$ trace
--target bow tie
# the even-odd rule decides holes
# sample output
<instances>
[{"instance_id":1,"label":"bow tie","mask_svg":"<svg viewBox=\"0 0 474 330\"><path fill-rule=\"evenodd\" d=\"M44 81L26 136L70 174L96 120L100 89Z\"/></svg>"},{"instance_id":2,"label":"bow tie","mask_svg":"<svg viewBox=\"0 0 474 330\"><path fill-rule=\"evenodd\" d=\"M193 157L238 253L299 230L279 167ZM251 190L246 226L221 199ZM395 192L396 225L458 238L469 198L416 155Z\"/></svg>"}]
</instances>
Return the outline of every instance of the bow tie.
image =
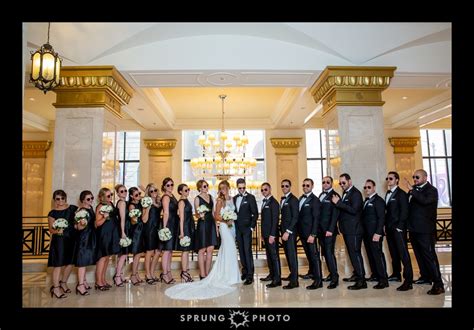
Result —
<instances>
[{"instance_id":1,"label":"bow tie","mask_svg":"<svg viewBox=\"0 0 474 330\"><path fill-rule=\"evenodd\" d=\"M302 198L308 198L308 196L303 194L301 197Z\"/></svg>"},{"instance_id":2,"label":"bow tie","mask_svg":"<svg viewBox=\"0 0 474 330\"><path fill-rule=\"evenodd\" d=\"M265 203L269 200L266 198L265 198L263 199L263 203Z\"/></svg>"},{"instance_id":3,"label":"bow tie","mask_svg":"<svg viewBox=\"0 0 474 330\"><path fill-rule=\"evenodd\" d=\"M370 200L370 197L366 197L365 200L366 201Z\"/></svg>"},{"instance_id":4,"label":"bow tie","mask_svg":"<svg viewBox=\"0 0 474 330\"><path fill-rule=\"evenodd\" d=\"M388 189L387 194L389 194L393 193L390 189L389 191Z\"/></svg>"},{"instance_id":5,"label":"bow tie","mask_svg":"<svg viewBox=\"0 0 474 330\"><path fill-rule=\"evenodd\" d=\"M281 199L281 200L286 199L286 196L282 196Z\"/></svg>"},{"instance_id":6,"label":"bow tie","mask_svg":"<svg viewBox=\"0 0 474 330\"><path fill-rule=\"evenodd\" d=\"M239 194L236 196L240 197L243 197L243 194Z\"/></svg>"}]
</instances>

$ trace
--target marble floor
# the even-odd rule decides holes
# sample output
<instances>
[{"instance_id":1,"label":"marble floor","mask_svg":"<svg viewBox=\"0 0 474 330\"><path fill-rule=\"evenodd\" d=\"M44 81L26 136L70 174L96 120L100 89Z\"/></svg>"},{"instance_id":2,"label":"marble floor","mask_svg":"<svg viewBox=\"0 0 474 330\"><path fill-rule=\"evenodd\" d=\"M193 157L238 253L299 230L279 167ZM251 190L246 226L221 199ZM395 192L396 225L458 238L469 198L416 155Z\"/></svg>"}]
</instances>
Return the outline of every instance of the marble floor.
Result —
<instances>
[{"instance_id":1,"label":"marble floor","mask_svg":"<svg viewBox=\"0 0 474 330\"><path fill-rule=\"evenodd\" d=\"M442 295L432 296L425 293L432 287L428 285L413 285L413 290L402 292L396 291L396 287L401 285L397 282L391 282L390 287L382 290L376 290L371 287L377 283L369 282L368 289L353 291L346 289L351 284L340 281L339 287L331 290L326 288L327 282L322 289L307 291L304 286L310 285L312 280L300 280L300 287L290 290L284 290L280 287L269 289L265 287L266 282L262 282L257 279L267 275L266 267L256 268L255 280L253 284L246 286L238 284L238 289L232 293L214 299L189 301L173 300L165 296L163 291L170 286L163 283L152 285L143 283L138 286L134 286L128 283L123 287L113 287L108 291L100 291L90 290L90 296L82 296L70 293L67 298L61 299L51 298L48 291L50 283L49 275L45 272L33 272L23 273L23 307L141 307L283 307L297 308L302 307L448 307L452 307L451 282L452 275L451 258L451 249L438 248L437 251L446 292ZM345 275L350 275L351 269L343 255L338 257L338 264L341 278ZM412 258L416 280L419 275L413 254ZM197 270L190 270L195 280L199 280L199 274ZM299 267L300 274L306 274L307 266ZM288 275L288 268L283 266L282 271L283 276ZM180 270L173 270L174 277L178 279ZM73 290L74 284L69 282L69 287ZM140 274L143 279L145 274Z\"/></svg>"}]
</instances>

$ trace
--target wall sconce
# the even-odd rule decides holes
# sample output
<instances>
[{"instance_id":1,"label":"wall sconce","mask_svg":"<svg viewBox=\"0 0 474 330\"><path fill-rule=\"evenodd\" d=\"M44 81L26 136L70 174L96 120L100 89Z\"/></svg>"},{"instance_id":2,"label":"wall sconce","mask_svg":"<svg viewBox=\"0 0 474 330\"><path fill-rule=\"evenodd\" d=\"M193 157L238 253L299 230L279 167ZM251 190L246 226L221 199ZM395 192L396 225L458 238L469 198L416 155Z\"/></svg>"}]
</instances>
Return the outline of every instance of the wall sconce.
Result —
<instances>
[{"instance_id":1,"label":"wall sconce","mask_svg":"<svg viewBox=\"0 0 474 330\"><path fill-rule=\"evenodd\" d=\"M31 54L32 65L31 69L30 82L34 83L35 87L41 90L46 94L48 90L51 90L59 84L60 80L60 71L62 60L49 43L50 23L48 23L48 29L47 42L39 49Z\"/></svg>"}]
</instances>

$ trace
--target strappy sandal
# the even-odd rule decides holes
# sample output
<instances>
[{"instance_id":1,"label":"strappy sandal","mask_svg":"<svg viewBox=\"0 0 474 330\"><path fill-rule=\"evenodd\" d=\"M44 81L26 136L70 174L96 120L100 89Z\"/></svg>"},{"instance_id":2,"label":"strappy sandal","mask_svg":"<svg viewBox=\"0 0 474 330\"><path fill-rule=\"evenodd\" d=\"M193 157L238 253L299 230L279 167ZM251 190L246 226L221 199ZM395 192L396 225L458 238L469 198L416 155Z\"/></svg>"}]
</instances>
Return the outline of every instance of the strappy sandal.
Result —
<instances>
[{"instance_id":1,"label":"strappy sandal","mask_svg":"<svg viewBox=\"0 0 474 330\"><path fill-rule=\"evenodd\" d=\"M193 280L191 276L188 272L189 271L181 271L181 274L180 274L182 282L193 282Z\"/></svg>"},{"instance_id":2,"label":"strappy sandal","mask_svg":"<svg viewBox=\"0 0 474 330\"><path fill-rule=\"evenodd\" d=\"M66 298L67 297L65 293L62 293L62 294L58 296L55 292L54 289L56 288L60 288L62 290L61 286L51 286L50 290L51 296L52 297L54 296L59 299L64 298Z\"/></svg>"},{"instance_id":3,"label":"strappy sandal","mask_svg":"<svg viewBox=\"0 0 474 330\"><path fill-rule=\"evenodd\" d=\"M83 296L89 295L90 294L87 289L83 292L82 292L78 289L81 285L82 286L85 288L87 287L83 284L85 283L78 283L76 287L76 290L75 291L77 296L78 293L82 295Z\"/></svg>"},{"instance_id":4,"label":"strappy sandal","mask_svg":"<svg viewBox=\"0 0 474 330\"><path fill-rule=\"evenodd\" d=\"M71 293L71 290L68 288L65 289L62 285L63 283L67 285L67 282L61 281L59 281L61 289L66 293Z\"/></svg>"},{"instance_id":5,"label":"strappy sandal","mask_svg":"<svg viewBox=\"0 0 474 330\"><path fill-rule=\"evenodd\" d=\"M124 285L124 284L120 275L115 274L113 277L113 281L115 286L119 287L123 287ZM120 279L120 282L118 283L117 284L116 278Z\"/></svg>"}]
</instances>

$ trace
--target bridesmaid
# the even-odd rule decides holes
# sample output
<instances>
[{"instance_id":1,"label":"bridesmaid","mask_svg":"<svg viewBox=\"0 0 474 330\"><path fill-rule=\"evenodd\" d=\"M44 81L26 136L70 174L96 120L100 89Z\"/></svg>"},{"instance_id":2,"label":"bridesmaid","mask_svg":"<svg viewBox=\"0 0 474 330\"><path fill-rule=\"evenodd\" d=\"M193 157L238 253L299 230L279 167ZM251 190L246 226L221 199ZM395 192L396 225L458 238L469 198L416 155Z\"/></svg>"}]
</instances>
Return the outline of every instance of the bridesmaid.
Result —
<instances>
[{"instance_id":1,"label":"bridesmaid","mask_svg":"<svg viewBox=\"0 0 474 330\"><path fill-rule=\"evenodd\" d=\"M161 281L167 284L171 284L175 282L171 273L171 266L172 252L176 247L179 223L177 219L177 205L178 203L172 192L174 184L171 178L168 177L163 180L161 189L164 194L162 198L163 216L163 220L161 228L168 228L171 232L171 238L166 241L161 241L162 250L163 250L162 262L163 274L160 275Z\"/></svg>"},{"instance_id":2,"label":"bridesmaid","mask_svg":"<svg viewBox=\"0 0 474 330\"><path fill-rule=\"evenodd\" d=\"M161 206L161 201L158 190L154 183L149 183L145 189L145 195L152 199L152 204L143 215L142 218L144 225L144 244L146 253L145 256L145 272L146 270L145 280L147 284L154 284L160 280L153 275L160 256L161 252L158 248L159 246L158 229L160 220Z\"/></svg>"},{"instance_id":3,"label":"bridesmaid","mask_svg":"<svg viewBox=\"0 0 474 330\"><path fill-rule=\"evenodd\" d=\"M189 260L189 251L192 251L193 249L195 226L193 215L192 204L188 201L189 193L189 187L185 184L179 184L177 191L181 197L178 202L179 226L179 237L177 250L182 251L181 262L182 267L181 276L182 281L187 282L194 282L189 272L188 264ZM179 242L179 240L186 236L191 239L190 246L183 247Z\"/></svg>"},{"instance_id":4,"label":"bridesmaid","mask_svg":"<svg viewBox=\"0 0 474 330\"><path fill-rule=\"evenodd\" d=\"M71 291L67 286L67 280L72 270L73 262L74 237L75 233L74 226L74 216L77 209L76 205L67 205L67 194L62 190L56 190L53 194L54 208L48 213L48 222L51 239L48 261L48 267L53 267L52 278L53 285L50 289L51 297L62 298L66 297L65 293L70 293ZM64 229L54 229L53 224L58 218L62 218L68 221L68 227ZM60 280L61 276L61 270L63 270L62 280Z\"/></svg>"},{"instance_id":5,"label":"bridesmaid","mask_svg":"<svg viewBox=\"0 0 474 330\"><path fill-rule=\"evenodd\" d=\"M100 188L98 195L98 204L95 211L96 216L95 221L97 247L96 252L96 257L97 261L96 266L96 286L99 290L103 287L110 289L111 285L107 283L105 277L111 255L115 255L120 252L119 237L117 227L117 211L114 206L112 200L113 193L107 188ZM111 212L105 212L100 209L105 206L109 206L111 208Z\"/></svg>"},{"instance_id":6,"label":"bridesmaid","mask_svg":"<svg viewBox=\"0 0 474 330\"><path fill-rule=\"evenodd\" d=\"M134 285L138 285L144 281L139 278L138 270L140 259L144 251L143 238L143 226L142 217L143 213L142 206L140 202L141 198L139 189L136 187L130 187L129 190L129 199L126 216L127 220L130 224L130 238L132 239L132 243L130 246L130 251L133 255L132 273L130 277L130 282ZM137 209L141 211L142 215L138 217L131 218L129 214L133 209Z\"/></svg>"},{"instance_id":7,"label":"bridesmaid","mask_svg":"<svg viewBox=\"0 0 474 330\"><path fill-rule=\"evenodd\" d=\"M200 193L195 197L194 203L196 214L199 218L196 230L194 250L198 250L198 261L200 272L200 280L207 276L210 270L212 262L212 256L215 244L217 246L217 235L216 224L212 214L213 204L212 196L208 194L208 183L204 180L199 180L197 183L197 187ZM204 213L198 213L197 210L200 205L204 205L210 210Z\"/></svg>"},{"instance_id":8,"label":"bridesmaid","mask_svg":"<svg viewBox=\"0 0 474 330\"><path fill-rule=\"evenodd\" d=\"M116 205L117 213L117 228L118 234L120 238L124 238L128 237L130 228L130 222L126 222L126 211L127 207L126 202L127 191L126 187L122 184L117 184L115 188L118 198ZM129 247L121 247L120 245L120 250L115 272L114 277L113 275L114 284L119 287L123 287L125 281L123 277L123 267L125 263L128 256L129 251Z\"/></svg>"},{"instance_id":9,"label":"bridesmaid","mask_svg":"<svg viewBox=\"0 0 474 330\"><path fill-rule=\"evenodd\" d=\"M78 232L76 236L76 241L74 251L74 261L75 265L78 269L78 283L76 287L76 294L79 293L82 295L88 295L90 287L86 280L86 266L94 265L96 261L95 255L96 245L96 237L94 229L95 219L95 213L92 205L94 198L92 192L88 190L80 192L80 208L76 211L76 215L80 210L86 210L88 215L86 222L76 222L75 227Z\"/></svg>"}]
</instances>

